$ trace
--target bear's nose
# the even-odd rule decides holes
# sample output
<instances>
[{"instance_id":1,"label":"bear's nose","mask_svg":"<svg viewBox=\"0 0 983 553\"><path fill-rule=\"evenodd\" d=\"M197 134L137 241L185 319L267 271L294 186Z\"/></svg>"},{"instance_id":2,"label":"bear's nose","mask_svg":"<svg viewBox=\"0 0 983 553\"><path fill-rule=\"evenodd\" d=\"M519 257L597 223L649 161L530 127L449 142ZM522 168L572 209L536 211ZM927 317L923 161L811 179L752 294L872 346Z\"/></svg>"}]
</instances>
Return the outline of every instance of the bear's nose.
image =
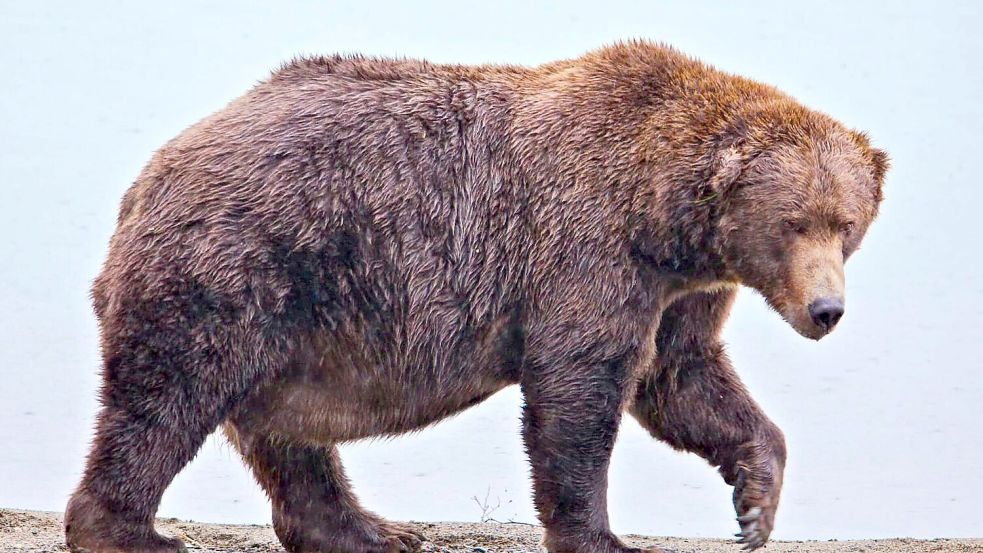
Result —
<instances>
[{"instance_id":1,"label":"bear's nose","mask_svg":"<svg viewBox=\"0 0 983 553\"><path fill-rule=\"evenodd\" d=\"M821 298L809 305L809 312L814 323L821 328L825 332L829 332L838 322L844 313L844 303L842 299L838 298Z\"/></svg>"}]
</instances>

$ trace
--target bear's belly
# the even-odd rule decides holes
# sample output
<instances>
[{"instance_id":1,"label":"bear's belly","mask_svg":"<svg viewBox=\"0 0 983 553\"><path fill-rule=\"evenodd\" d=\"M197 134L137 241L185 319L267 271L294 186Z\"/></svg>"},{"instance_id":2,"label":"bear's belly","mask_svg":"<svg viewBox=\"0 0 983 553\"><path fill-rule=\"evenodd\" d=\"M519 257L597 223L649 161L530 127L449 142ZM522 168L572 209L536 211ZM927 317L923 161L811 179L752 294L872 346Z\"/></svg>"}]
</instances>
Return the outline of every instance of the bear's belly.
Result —
<instances>
[{"instance_id":1,"label":"bear's belly","mask_svg":"<svg viewBox=\"0 0 983 553\"><path fill-rule=\"evenodd\" d=\"M259 401L250 408L246 417L253 429L280 435L299 442L325 444L354 440L374 436L395 435L411 431L430 425L480 402L510 384L502 381L484 381L480 379L464 383L447 384L441 388L408 386L404 383L382 381L353 386L333 384L314 385L307 381L289 381L275 385L263 393Z\"/></svg>"},{"instance_id":2,"label":"bear's belly","mask_svg":"<svg viewBox=\"0 0 983 553\"><path fill-rule=\"evenodd\" d=\"M432 424L478 403L514 382L514 378L500 370L498 359L484 355L444 365L441 369L419 369L395 362L388 364L369 361L359 356L359 348L334 348L316 347L298 360L286 374L265 387L244 403L235 416L238 425L248 425L252 432L276 434L301 443L328 444L375 436L401 434Z\"/></svg>"},{"instance_id":3,"label":"bear's belly","mask_svg":"<svg viewBox=\"0 0 983 553\"><path fill-rule=\"evenodd\" d=\"M514 318L506 314L471 333L457 333L464 337L454 344L435 343L430 347L408 348L372 346L371 333L349 327L315 336L297 351L288 370L245 401L234 416L236 426L246 426L253 434L275 434L300 443L328 444L375 436L397 435L427 426L481 402L496 392L518 381L521 355L521 333L509 322Z\"/></svg>"}]
</instances>

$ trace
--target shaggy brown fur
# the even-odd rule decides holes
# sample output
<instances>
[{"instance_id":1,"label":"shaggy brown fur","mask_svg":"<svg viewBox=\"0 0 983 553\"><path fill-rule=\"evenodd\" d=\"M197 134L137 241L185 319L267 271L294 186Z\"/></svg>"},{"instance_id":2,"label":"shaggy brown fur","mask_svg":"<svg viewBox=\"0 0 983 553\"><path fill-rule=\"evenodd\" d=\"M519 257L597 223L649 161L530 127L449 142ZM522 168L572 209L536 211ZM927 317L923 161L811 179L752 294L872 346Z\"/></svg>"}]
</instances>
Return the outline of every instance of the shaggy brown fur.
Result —
<instances>
[{"instance_id":1,"label":"shaggy brown fur","mask_svg":"<svg viewBox=\"0 0 983 553\"><path fill-rule=\"evenodd\" d=\"M739 283L757 288L801 334L817 339L832 328L842 311L842 265L876 215L887 158L863 137L768 86L721 72L662 46L632 41L538 68L441 66L425 62L336 57L297 60L159 150L124 198L108 258L92 290L104 355L103 405L86 472L66 511L67 541L74 550L173 552L181 545L154 532L152 519L165 487L221 424L273 501L275 529L288 551L401 551L416 548L420 536L362 510L350 490L335 449L339 442L418 429L471 406L510 384L519 384L525 396L523 429L546 546L553 552L630 552L609 530L605 499L607 463L623 411L627 409L659 439L706 457L734 487L743 543L761 547L772 529L785 459L783 437L747 394L723 353L718 334Z\"/></svg>"}]
</instances>

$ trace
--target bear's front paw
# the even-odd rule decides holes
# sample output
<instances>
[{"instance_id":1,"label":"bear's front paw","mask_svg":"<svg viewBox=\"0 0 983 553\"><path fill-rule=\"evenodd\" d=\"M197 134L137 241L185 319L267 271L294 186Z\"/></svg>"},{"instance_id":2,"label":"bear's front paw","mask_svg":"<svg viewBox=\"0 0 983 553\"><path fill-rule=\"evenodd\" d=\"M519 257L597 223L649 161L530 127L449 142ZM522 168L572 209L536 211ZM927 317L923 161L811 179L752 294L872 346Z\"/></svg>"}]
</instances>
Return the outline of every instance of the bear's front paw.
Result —
<instances>
[{"instance_id":1,"label":"bear's front paw","mask_svg":"<svg viewBox=\"0 0 983 553\"><path fill-rule=\"evenodd\" d=\"M559 533L547 527L544 533L543 545L551 553L667 553L662 549L658 547L639 548L627 546L610 531L604 530Z\"/></svg>"},{"instance_id":2,"label":"bear's front paw","mask_svg":"<svg viewBox=\"0 0 983 553\"><path fill-rule=\"evenodd\" d=\"M767 541L774 527L774 519L781 487L779 475L776 483L775 472L771 470L756 473L747 469L747 467L740 467L734 491L734 504L741 531L734 535L739 538L738 543L745 544L744 550L752 550L762 547Z\"/></svg>"},{"instance_id":3,"label":"bear's front paw","mask_svg":"<svg viewBox=\"0 0 983 553\"><path fill-rule=\"evenodd\" d=\"M741 532L734 535L739 538L737 542L741 544L745 544L743 550L752 550L762 547L767 541L773 526L773 508L770 516L760 507L753 507L745 513L738 516L737 519L741 527Z\"/></svg>"}]
</instances>

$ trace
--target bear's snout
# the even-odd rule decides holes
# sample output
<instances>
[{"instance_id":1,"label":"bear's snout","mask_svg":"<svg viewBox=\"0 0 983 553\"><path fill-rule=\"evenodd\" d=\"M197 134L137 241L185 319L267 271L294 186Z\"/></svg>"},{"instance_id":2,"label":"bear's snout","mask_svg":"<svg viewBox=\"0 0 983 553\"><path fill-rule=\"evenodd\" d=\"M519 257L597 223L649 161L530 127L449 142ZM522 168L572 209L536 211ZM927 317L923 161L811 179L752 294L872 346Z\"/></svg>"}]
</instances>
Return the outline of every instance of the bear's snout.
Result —
<instances>
[{"instance_id":1,"label":"bear's snout","mask_svg":"<svg viewBox=\"0 0 983 553\"><path fill-rule=\"evenodd\" d=\"M828 333L832 330L842 317L845 311L844 302L842 298L820 298L810 304L808 310L814 324L819 327L824 335Z\"/></svg>"}]
</instances>

